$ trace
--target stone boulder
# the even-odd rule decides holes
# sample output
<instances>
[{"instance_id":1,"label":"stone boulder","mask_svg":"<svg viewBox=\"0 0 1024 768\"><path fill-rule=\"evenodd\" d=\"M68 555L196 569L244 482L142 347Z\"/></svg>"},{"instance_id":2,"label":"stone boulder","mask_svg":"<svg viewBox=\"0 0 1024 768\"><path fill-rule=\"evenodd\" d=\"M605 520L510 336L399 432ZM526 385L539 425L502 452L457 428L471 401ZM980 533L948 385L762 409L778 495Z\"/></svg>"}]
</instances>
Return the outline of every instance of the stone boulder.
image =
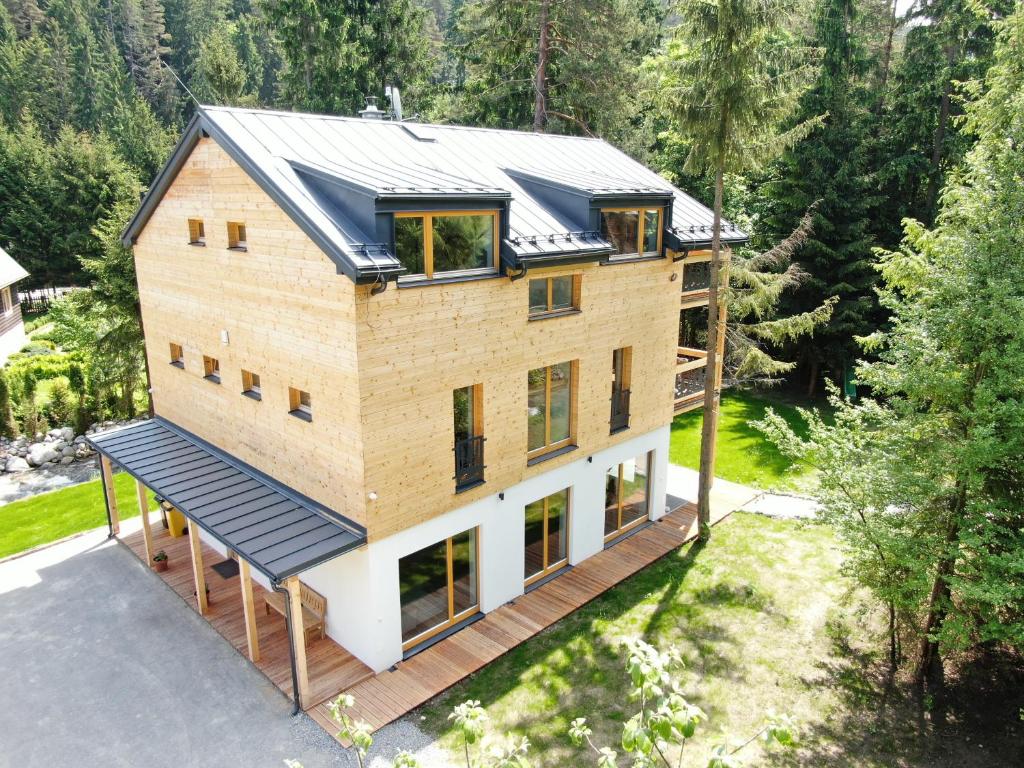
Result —
<instances>
[{"instance_id":1,"label":"stone boulder","mask_svg":"<svg viewBox=\"0 0 1024 768\"><path fill-rule=\"evenodd\" d=\"M26 460L18 456L9 456L3 468L5 472L19 472L29 470L30 466Z\"/></svg>"},{"instance_id":2,"label":"stone boulder","mask_svg":"<svg viewBox=\"0 0 1024 768\"><path fill-rule=\"evenodd\" d=\"M62 457L74 457L76 450L73 446L65 446L60 452Z\"/></svg>"},{"instance_id":3,"label":"stone boulder","mask_svg":"<svg viewBox=\"0 0 1024 768\"><path fill-rule=\"evenodd\" d=\"M60 437L64 442L69 443L73 441L75 437L75 433L73 429L69 427L65 427L60 430Z\"/></svg>"},{"instance_id":4,"label":"stone boulder","mask_svg":"<svg viewBox=\"0 0 1024 768\"><path fill-rule=\"evenodd\" d=\"M29 465L37 467L49 462L59 460L60 454L56 451L50 445L42 443L34 443L29 447L27 461Z\"/></svg>"}]
</instances>

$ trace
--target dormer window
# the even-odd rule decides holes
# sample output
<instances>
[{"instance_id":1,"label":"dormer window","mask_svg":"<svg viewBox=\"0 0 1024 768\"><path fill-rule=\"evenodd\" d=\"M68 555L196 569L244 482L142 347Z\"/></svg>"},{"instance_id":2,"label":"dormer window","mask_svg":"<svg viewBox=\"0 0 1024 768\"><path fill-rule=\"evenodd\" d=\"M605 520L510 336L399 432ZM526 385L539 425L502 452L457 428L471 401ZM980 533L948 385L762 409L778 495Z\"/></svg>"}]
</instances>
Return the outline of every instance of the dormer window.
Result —
<instances>
[{"instance_id":1,"label":"dormer window","mask_svg":"<svg viewBox=\"0 0 1024 768\"><path fill-rule=\"evenodd\" d=\"M247 250L246 233L246 228L244 223L236 222L227 222L228 244L229 249L243 251Z\"/></svg>"},{"instance_id":2,"label":"dormer window","mask_svg":"<svg viewBox=\"0 0 1024 768\"><path fill-rule=\"evenodd\" d=\"M426 213L395 213L395 255L406 269L403 278L431 279L436 277L480 274L496 271L498 211L447 211Z\"/></svg>"},{"instance_id":3,"label":"dormer window","mask_svg":"<svg viewBox=\"0 0 1024 768\"><path fill-rule=\"evenodd\" d=\"M203 219L188 219L189 235L189 241L190 245L205 246L205 231Z\"/></svg>"},{"instance_id":4,"label":"dormer window","mask_svg":"<svg viewBox=\"0 0 1024 768\"><path fill-rule=\"evenodd\" d=\"M662 208L615 208L601 210L601 235L615 247L614 256L656 255L661 253Z\"/></svg>"}]
</instances>

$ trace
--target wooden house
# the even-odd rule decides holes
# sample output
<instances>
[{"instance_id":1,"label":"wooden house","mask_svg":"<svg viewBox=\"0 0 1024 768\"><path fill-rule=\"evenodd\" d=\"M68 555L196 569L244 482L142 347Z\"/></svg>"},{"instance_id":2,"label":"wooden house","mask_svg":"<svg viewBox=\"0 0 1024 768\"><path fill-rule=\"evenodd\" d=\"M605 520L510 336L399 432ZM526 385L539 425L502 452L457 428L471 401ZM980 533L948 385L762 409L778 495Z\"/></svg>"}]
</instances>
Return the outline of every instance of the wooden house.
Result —
<instances>
[{"instance_id":1,"label":"wooden house","mask_svg":"<svg viewBox=\"0 0 1024 768\"><path fill-rule=\"evenodd\" d=\"M16 287L17 282L27 277L29 273L16 262L7 252L0 248L0 367L4 364L10 355L22 349L28 343Z\"/></svg>"},{"instance_id":2,"label":"wooden house","mask_svg":"<svg viewBox=\"0 0 1024 768\"><path fill-rule=\"evenodd\" d=\"M156 419L94 438L107 470L113 460L185 515L192 530L216 549L236 556L266 590L287 591L286 608L297 618L304 588L323 599L326 635L373 670L383 670L585 560L664 515L670 424L677 406L680 369L680 307L699 303L697 271L711 240L711 211L601 139L205 106L199 110L123 237L134 248ZM745 234L726 224L725 242L743 242Z\"/></svg>"}]
</instances>

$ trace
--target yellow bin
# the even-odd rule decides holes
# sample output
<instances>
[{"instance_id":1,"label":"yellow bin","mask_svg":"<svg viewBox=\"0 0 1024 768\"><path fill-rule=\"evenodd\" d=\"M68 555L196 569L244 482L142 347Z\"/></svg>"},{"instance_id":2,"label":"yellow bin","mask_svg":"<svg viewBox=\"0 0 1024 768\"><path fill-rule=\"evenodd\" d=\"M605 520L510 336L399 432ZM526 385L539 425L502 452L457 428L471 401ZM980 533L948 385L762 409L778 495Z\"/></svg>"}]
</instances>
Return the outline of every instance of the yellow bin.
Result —
<instances>
[{"instance_id":1,"label":"yellow bin","mask_svg":"<svg viewBox=\"0 0 1024 768\"><path fill-rule=\"evenodd\" d=\"M165 503L164 508L166 513L168 524L168 531L172 537L179 537L187 534L187 522L185 516L172 506Z\"/></svg>"}]
</instances>

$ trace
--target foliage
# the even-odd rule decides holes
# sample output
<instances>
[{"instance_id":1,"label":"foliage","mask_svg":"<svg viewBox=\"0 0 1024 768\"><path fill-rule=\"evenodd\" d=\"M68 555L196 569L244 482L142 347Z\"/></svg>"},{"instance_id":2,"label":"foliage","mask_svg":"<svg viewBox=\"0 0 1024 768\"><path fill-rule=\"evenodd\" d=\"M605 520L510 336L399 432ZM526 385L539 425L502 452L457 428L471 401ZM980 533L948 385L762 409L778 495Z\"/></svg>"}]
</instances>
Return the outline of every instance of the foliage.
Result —
<instances>
[{"instance_id":1,"label":"foliage","mask_svg":"<svg viewBox=\"0 0 1024 768\"><path fill-rule=\"evenodd\" d=\"M0 368L0 436L9 438L15 436L16 432L11 404L10 389L6 371Z\"/></svg>"},{"instance_id":2,"label":"foliage","mask_svg":"<svg viewBox=\"0 0 1024 768\"><path fill-rule=\"evenodd\" d=\"M879 358L858 368L858 376L879 398L856 405L837 401L837 425L827 428L808 413L809 438L802 440L776 418L767 419L763 428L789 454L820 466L823 504L852 554L852 573L887 603L919 640L918 677L923 678L937 654L998 641L1024 648L1024 534L1022 456L1024 452L1024 409L1019 394L1024 374L1024 231L1022 227L1024 152L1024 10L1001 24L995 62L984 83L970 86L977 96L966 108L967 126L980 136L962 171L946 189L935 228L908 221L902 249L882 255L880 300L892 315L891 326L862 340Z\"/></svg>"},{"instance_id":3,"label":"foliage","mask_svg":"<svg viewBox=\"0 0 1024 768\"><path fill-rule=\"evenodd\" d=\"M73 405L68 387L59 380L50 390L48 400L41 410L48 424L56 427L70 426L73 413Z\"/></svg>"}]
</instances>

